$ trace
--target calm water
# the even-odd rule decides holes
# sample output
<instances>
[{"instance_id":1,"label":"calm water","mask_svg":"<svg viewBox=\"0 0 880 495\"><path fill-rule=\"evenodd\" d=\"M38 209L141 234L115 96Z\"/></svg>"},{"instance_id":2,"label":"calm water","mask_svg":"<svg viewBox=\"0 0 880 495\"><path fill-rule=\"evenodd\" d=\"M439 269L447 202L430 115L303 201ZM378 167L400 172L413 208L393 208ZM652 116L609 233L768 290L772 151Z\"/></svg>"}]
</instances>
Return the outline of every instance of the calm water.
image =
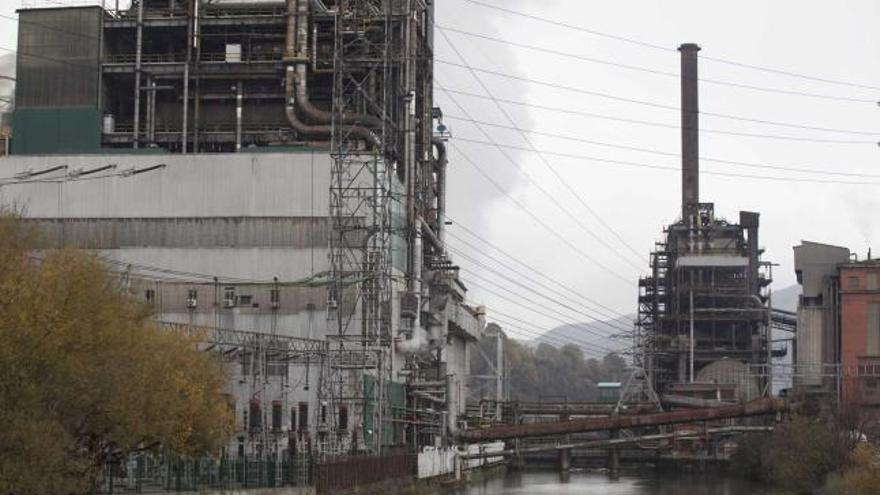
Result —
<instances>
[{"instance_id":1,"label":"calm water","mask_svg":"<svg viewBox=\"0 0 880 495\"><path fill-rule=\"evenodd\" d=\"M652 469L644 474L632 473L623 475L617 480L610 479L606 474L581 471L573 471L566 475L551 471L519 472L512 471L486 480L476 482L461 491L459 495L508 495L512 494L533 495L568 495L733 495L760 495L764 492L751 483L741 480L708 475L678 475L662 476L655 474Z\"/></svg>"}]
</instances>

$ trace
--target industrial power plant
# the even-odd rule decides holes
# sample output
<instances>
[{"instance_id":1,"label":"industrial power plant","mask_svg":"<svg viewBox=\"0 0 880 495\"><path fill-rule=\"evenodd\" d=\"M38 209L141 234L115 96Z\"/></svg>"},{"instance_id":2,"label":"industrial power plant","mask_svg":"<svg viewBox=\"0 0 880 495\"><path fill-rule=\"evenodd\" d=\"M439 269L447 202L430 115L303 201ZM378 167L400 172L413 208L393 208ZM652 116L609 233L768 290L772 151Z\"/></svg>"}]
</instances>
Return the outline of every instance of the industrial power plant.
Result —
<instances>
[{"instance_id":1,"label":"industrial power plant","mask_svg":"<svg viewBox=\"0 0 880 495\"><path fill-rule=\"evenodd\" d=\"M798 291L796 308L774 304L774 262L761 243L769 230L758 211L739 211L738 218L726 218L700 188L701 170L700 45L678 45L680 102L680 201L630 286L638 302L616 321L591 323L623 331L600 342L584 331L580 341L546 331L514 343L534 327L484 302L480 268L511 282L502 298L515 304L533 293L570 311L570 288L486 241L481 268L454 248L449 178L458 162L449 120L478 120L447 115L435 99L437 0L108 0L80 5L37 1L18 10L13 94L0 123L0 212L16 211L38 234L35 254L70 248L95 252L124 291L145 306L161 329L197 340L199 350L219 356L228 372L223 398L235 420L233 433L220 451L205 459L185 459L161 448L126 453L101 472L96 493L288 487L292 493L339 493L371 487L466 482L474 472L548 464L565 472L582 466L618 477L624 463L703 471L730 461L742 437L772 434L779 421L798 411L859 411L867 439L880 432L880 262L869 254L861 260L850 248L805 240L792 249ZM514 382L540 374L513 361L559 344L584 361L590 345L626 362L624 375L590 384L591 401L546 393L526 400ZM499 103L520 104L486 95L521 136L531 152L550 166L543 152L532 144ZM493 5L505 15L576 31L572 25ZM498 74L515 81L537 81L472 66L463 60L460 65L490 93L477 74ZM484 130L489 148L505 149ZM511 46L550 51L522 41Z\"/></svg>"}]
</instances>

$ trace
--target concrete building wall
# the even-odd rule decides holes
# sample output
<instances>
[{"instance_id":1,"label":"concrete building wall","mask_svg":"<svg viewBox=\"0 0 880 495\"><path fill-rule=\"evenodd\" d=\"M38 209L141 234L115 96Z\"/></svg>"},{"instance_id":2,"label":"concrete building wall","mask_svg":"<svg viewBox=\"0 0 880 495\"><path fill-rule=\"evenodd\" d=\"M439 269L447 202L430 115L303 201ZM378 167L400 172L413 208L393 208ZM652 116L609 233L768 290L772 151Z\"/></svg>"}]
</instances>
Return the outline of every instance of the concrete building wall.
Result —
<instances>
[{"instance_id":1,"label":"concrete building wall","mask_svg":"<svg viewBox=\"0 0 880 495\"><path fill-rule=\"evenodd\" d=\"M100 173L83 180L59 183L50 182L6 185L0 189L0 202L23 207L30 218L170 218L203 217L303 217L326 216L329 210L329 196L331 157L325 152L308 151L299 153L258 153L182 155L176 154L33 156L9 158L0 161L0 177L12 177L27 170L36 171L66 164L69 172L78 169L87 170L110 164L117 164L116 173L164 164L165 168L137 175L108 177L112 173ZM59 179L64 172L39 177L46 180Z\"/></svg>"},{"instance_id":2,"label":"concrete building wall","mask_svg":"<svg viewBox=\"0 0 880 495\"><path fill-rule=\"evenodd\" d=\"M820 307L801 307L798 312L797 343L796 365L803 370L803 375L799 377L800 385L813 386L818 386L822 384L823 345L825 328L824 321L824 309Z\"/></svg>"}]
</instances>

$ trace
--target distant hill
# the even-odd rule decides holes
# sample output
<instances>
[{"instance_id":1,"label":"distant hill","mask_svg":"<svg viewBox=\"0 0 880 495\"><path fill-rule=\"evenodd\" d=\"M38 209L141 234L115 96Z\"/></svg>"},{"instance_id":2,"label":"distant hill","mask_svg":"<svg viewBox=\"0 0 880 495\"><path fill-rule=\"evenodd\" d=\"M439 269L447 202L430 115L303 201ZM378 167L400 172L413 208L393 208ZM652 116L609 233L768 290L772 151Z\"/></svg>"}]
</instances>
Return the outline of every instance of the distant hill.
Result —
<instances>
[{"instance_id":1,"label":"distant hill","mask_svg":"<svg viewBox=\"0 0 880 495\"><path fill-rule=\"evenodd\" d=\"M793 312L797 310L798 301L802 291L802 287L796 284L785 288L773 291L772 296L772 304L774 308L780 309Z\"/></svg>"},{"instance_id":2,"label":"distant hill","mask_svg":"<svg viewBox=\"0 0 880 495\"><path fill-rule=\"evenodd\" d=\"M632 329L635 315L627 315L617 319L604 321L596 321L561 325L554 328L545 333L541 338L531 340L532 345L542 342L553 344L559 342L576 344L588 349L595 345L600 345L607 348L618 348L623 347L631 341L627 340L612 340L610 336Z\"/></svg>"}]
</instances>

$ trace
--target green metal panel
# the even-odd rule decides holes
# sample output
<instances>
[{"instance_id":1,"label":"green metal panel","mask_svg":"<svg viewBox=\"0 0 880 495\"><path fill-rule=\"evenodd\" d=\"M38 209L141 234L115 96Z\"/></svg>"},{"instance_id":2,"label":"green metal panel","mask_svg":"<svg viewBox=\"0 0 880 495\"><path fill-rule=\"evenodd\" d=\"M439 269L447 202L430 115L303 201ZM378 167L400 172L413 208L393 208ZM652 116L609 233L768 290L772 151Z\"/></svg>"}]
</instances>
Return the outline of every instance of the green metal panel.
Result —
<instances>
[{"instance_id":1,"label":"green metal panel","mask_svg":"<svg viewBox=\"0 0 880 495\"><path fill-rule=\"evenodd\" d=\"M101 151L101 131L102 113L96 108L20 108L15 111L13 118L13 135L11 153L18 155L73 153L97 153Z\"/></svg>"},{"instance_id":2,"label":"green metal panel","mask_svg":"<svg viewBox=\"0 0 880 495\"><path fill-rule=\"evenodd\" d=\"M395 445L402 442L402 438L399 438L398 431L392 418L401 418L405 412L406 390L405 384L395 382L391 382L386 385L386 396L384 409L387 420L383 423L383 445ZM364 394L366 398L363 416L363 437L367 445L371 445L373 441L374 427L374 415L376 411L377 403L376 396L378 392L377 381L375 377L368 375L364 375Z\"/></svg>"}]
</instances>

